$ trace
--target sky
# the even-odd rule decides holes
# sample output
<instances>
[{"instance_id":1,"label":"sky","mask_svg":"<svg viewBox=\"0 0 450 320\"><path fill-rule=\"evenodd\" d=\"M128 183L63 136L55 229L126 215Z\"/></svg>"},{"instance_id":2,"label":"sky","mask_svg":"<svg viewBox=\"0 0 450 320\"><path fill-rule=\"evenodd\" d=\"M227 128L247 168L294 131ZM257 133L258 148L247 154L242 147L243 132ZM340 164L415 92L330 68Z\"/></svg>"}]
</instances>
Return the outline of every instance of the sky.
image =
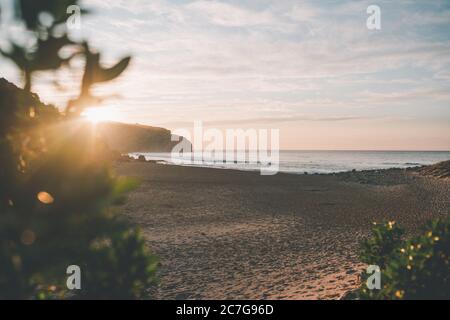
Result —
<instances>
[{"instance_id":1,"label":"sky","mask_svg":"<svg viewBox=\"0 0 450 320\"><path fill-rule=\"evenodd\" d=\"M81 29L72 32L73 38L86 38L103 53L102 59L107 65L126 55L133 55L132 64L120 78L95 89L98 94L113 95L102 107L112 120L165 127L169 129L188 128L197 120L203 121L205 128L280 129L280 145L282 149L383 150L450 150L450 1L408 1L351 1L229 0L225 1L143 0L90 0L84 2L93 12L81 19ZM63 70L55 74L37 74L33 89L45 101L60 105L77 94L80 72ZM368 30L366 23L368 18L367 7L374 4L381 8L381 30ZM10 63L0 57L0 76L21 85L19 74ZM4 46L14 27L3 20L0 33L0 46ZM61 83L57 91L54 85L55 79Z\"/></svg>"}]
</instances>

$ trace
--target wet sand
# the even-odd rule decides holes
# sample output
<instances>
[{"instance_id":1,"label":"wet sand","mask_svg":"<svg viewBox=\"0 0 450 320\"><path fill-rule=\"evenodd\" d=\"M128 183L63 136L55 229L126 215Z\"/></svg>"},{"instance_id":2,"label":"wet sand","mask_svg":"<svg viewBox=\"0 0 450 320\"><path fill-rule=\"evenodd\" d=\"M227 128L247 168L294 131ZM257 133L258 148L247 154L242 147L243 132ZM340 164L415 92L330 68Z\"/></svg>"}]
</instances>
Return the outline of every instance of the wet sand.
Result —
<instances>
[{"instance_id":1,"label":"wet sand","mask_svg":"<svg viewBox=\"0 0 450 320\"><path fill-rule=\"evenodd\" d=\"M173 166L133 161L118 164L116 170L121 175L138 177L142 182L139 188L130 194L127 203L119 209L134 223L141 227L151 250L160 257L159 284L149 290L153 299L338 299L358 285L358 273L364 266L357 261L359 242L370 233L372 222L387 219L396 221L413 234L428 219L448 213L450 209L450 184L448 180L422 177L409 170L392 170L367 173L349 173L334 175L289 175L261 176L257 173L226 170Z\"/></svg>"}]
</instances>

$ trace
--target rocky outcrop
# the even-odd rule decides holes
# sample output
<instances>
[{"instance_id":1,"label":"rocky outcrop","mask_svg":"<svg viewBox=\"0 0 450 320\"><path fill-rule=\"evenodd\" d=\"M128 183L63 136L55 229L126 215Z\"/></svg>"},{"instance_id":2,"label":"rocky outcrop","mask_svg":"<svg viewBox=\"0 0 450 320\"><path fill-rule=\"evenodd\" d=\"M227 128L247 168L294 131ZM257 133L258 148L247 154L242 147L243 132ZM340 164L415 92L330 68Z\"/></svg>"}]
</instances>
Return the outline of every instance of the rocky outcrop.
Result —
<instances>
[{"instance_id":1,"label":"rocky outcrop","mask_svg":"<svg viewBox=\"0 0 450 320\"><path fill-rule=\"evenodd\" d=\"M167 129L136 124L129 124L109 122L97 124L96 130L109 148L117 153L144 152L171 152L173 148L178 142L171 141L171 132ZM32 112L36 119L41 119L58 118L62 116L59 111L55 106L45 104L40 100L37 94L28 92L20 88L3 78L0 78L0 134L17 121L19 117L27 117Z\"/></svg>"},{"instance_id":2,"label":"rocky outcrop","mask_svg":"<svg viewBox=\"0 0 450 320\"><path fill-rule=\"evenodd\" d=\"M443 179L450 179L450 160L442 162L433 165L421 167L416 169L416 172L424 176L430 176Z\"/></svg>"},{"instance_id":3,"label":"rocky outcrop","mask_svg":"<svg viewBox=\"0 0 450 320\"><path fill-rule=\"evenodd\" d=\"M111 149L116 150L122 153L139 152L171 152L173 148L179 141L171 141L171 131L163 128L154 127L136 124L129 124L110 122L106 123L101 123L97 125L97 131Z\"/></svg>"}]
</instances>

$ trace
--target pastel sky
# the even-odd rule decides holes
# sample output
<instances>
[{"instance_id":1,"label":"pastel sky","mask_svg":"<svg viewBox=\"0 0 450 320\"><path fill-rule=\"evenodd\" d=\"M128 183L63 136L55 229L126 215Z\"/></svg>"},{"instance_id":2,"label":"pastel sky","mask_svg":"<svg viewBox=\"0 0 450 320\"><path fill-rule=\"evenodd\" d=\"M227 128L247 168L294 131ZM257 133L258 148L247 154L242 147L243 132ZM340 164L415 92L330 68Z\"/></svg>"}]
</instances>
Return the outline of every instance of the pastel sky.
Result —
<instances>
[{"instance_id":1,"label":"pastel sky","mask_svg":"<svg viewBox=\"0 0 450 320\"><path fill-rule=\"evenodd\" d=\"M81 28L73 36L88 38L104 55L104 61L109 62L128 54L133 56L132 64L120 79L97 88L99 93L121 95L104 104L114 120L160 126L172 129L192 126L194 120L202 120L206 126L221 128L279 128L282 149L450 150L450 1L408 1L350 1L230 0L218 1L152 0L90 0L84 2L94 13L83 18ZM40 75L33 88L45 101L59 103L76 94L78 73L63 71L55 75ZM371 3L381 7L381 30L368 30L366 9ZM10 63L0 59L0 75L20 84L20 77ZM57 91L52 85L54 79L58 79L66 91ZM8 26L3 24L0 39L6 37Z\"/></svg>"}]
</instances>

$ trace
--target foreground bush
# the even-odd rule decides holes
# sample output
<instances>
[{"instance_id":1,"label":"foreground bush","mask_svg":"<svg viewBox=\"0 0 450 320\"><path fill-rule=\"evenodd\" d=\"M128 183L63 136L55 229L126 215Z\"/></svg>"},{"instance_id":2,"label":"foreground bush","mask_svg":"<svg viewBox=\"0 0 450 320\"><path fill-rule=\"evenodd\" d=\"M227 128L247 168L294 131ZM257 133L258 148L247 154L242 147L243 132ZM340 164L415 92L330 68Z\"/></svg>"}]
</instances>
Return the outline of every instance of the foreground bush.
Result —
<instances>
[{"instance_id":1,"label":"foreground bush","mask_svg":"<svg viewBox=\"0 0 450 320\"><path fill-rule=\"evenodd\" d=\"M19 46L13 38L7 48L1 48L1 53L18 67L24 77L24 89L19 89L4 79L0 79L0 299L52 299L56 298L123 299L143 298L147 289L154 281L156 261L149 253L140 232L118 217L114 205L123 201L125 192L136 186L136 181L115 177L110 169L110 152L95 134L95 127L83 121L79 116L85 108L101 100L91 94L91 85L117 78L126 68L130 58L123 59L109 70L100 66L100 54L92 52L87 43L72 42L65 30L66 11L68 6L77 4L77 0L16 0L14 4L15 16L25 30L21 36L29 37L33 46ZM59 52L69 45L78 57L86 61L79 97L69 102L64 110L42 103L37 96L31 92L34 71L53 71L70 62L71 57L61 58ZM69 290L66 284L68 277L66 270L71 264L81 268L81 289ZM43 13L53 18L44 23L41 18Z\"/></svg>"},{"instance_id":2,"label":"foreground bush","mask_svg":"<svg viewBox=\"0 0 450 320\"><path fill-rule=\"evenodd\" d=\"M394 222L389 222L376 226L373 230L373 236L364 242L362 246L361 259L364 263L380 266L381 272L381 290L368 290L366 286L367 274L363 272L362 281L362 287L355 293L353 298L366 299L450 299L450 215L446 216L432 221L427 224L420 235L406 240L401 240L402 231Z\"/></svg>"}]
</instances>

